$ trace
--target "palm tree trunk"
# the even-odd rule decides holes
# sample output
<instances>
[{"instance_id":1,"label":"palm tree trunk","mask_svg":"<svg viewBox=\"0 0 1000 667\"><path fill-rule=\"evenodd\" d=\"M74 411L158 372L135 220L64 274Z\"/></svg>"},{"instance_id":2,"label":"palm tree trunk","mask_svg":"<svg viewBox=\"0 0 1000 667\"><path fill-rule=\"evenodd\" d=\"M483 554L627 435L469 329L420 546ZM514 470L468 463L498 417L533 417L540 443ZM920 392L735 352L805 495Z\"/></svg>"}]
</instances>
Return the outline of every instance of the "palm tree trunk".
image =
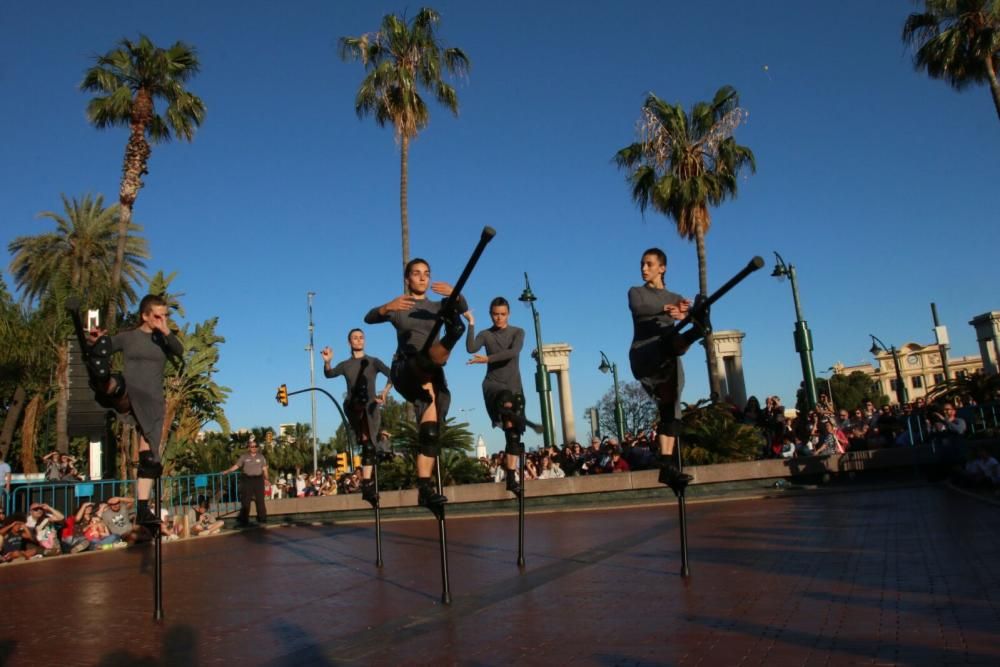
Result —
<instances>
[{"instance_id":1,"label":"palm tree trunk","mask_svg":"<svg viewBox=\"0 0 1000 667\"><path fill-rule=\"evenodd\" d=\"M19 384L15 388L11 404L9 406L5 416L3 426L0 430L0 458L6 460L13 438L14 433L19 419L24 409L25 405L26 392L23 386Z\"/></svg>"},{"instance_id":2,"label":"palm tree trunk","mask_svg":"<svg viewBox=\"0 0 1000 667\"><path fill-rule=\"evenodd\" d=\"M68 425L69 377L69 342L63 342L57 349L57 364L56 369L57 391L56 416L56 450L62 454L67 454L69 450Z\"/></svg>"},{"instance_id":3,"label":"palm tree trunk","mask_svg":"<svg viewBox=\"0 0 1000 667\"><path fill-rule=\"evenodd\" d=\"M992 58L993 54L991 53L987 55L986 62L986 67L991 93L997 113L999 119L1000 117L1000 82L998 82L997 73L993 65Z\"/></svg>"},{"instance_id":4,"label":"palm tree trunk","mask_svg":"<svg viewBox=\"0 0 1000 667\"><path fill-rule=\"evenodd\" d=\"M703 343L705 347L709 386L710 390L710 397L714 402L721 399L721 383L717 371L717 363L713 337L710 333L704 339ZM704 238L704 232L699 229L696 233L696 246L699 274L699 293L704 297L708 297L707 265L706 252Z\"/></svg>"},{"instance_id":5,"label":"palm tree trunk","mask_svg":"<svg viewBox=\"0 0 1000 667\"><path fill-rule=\"evenodd\" d=\"M22 471L27 474L38 472L35 452L37 441L37 428L38 418L43 399L42 393L34 395L25 408L24 413L24 420L22 426L22 436L21 457Z\"/></svg>"},{"instance_id":6,"label":"palm tree trunk","mask_svg":"<svg viewBox=\"0 0 1000 667\"><path fill-rule=\"evenodd\" d=\"M404 269L410 258L408 212L408 157L409 137L404 133L401 139L400 189L401 240L402 244L402 264ZM409 293L406 287L406 281L404 275L404 293Z\"/></svg>"},{"instance_id":7,"label":"palm tree trunk","mask_svg":"<svg viewBox=\"0 0 1000 667\"><path fill-rule=\"evenodd\" d=\"M147 171L147 164L152 150L145 138L145 122L134 120L131 125L130 137L126 146L119 197L120 203L118 233L116 252L111 278L111 298L108 305L104 327L110 331L115 331L117 322L116 316L119 305L123 305L121 297L121 277L123 268L128 229L132 219L133 208L139 191L143 185L142 177ZM139 94L135 103L139 107ZM151 100L148 106L151 112Z\"/></svg>"}]
</instances>

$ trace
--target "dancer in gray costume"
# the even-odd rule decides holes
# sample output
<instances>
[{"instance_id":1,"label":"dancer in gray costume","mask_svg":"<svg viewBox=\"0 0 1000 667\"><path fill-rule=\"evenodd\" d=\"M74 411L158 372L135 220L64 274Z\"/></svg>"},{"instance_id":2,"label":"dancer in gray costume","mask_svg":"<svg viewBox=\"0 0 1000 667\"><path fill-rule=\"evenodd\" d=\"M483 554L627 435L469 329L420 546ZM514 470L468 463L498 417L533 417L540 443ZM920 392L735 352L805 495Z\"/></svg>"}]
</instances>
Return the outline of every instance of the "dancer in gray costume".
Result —
<instances>
[{"instance_id":1,"label":"dancer in gray costume","mask_svg":"<svg viewBox=\"0 0 1000 667\"><path fill-rule=\"evenodd\" d=\"M365 354L365 336L361 329L354 328L348 333L348 340L352 357L331 367L333 353L330 347L322 348L321 355L324 361L324 374L326 378L344 377L347 387L347 395L344 404L348 420L361 447L362 475L361 491L364 499L373 504L379 500L372 478L372 472L376 456L376 445L381 423L381 406L384 402L392 385L389 381L380 394L374 392L378 372L388 378L391 370L379 359Z\"/></svg>"},{"instance_id":2,"label":"dancer in gray costume","mask_svg":"<svg viewBox=\"0 0 1000 667\"><path fill-rule=\"evenodd\" d=\"M490 304L490 315L494 326L475 335L474 319L470 311L463 314L468 323L466 346L467 352L473 355L468 364L487 364L487 372L482 384L486 408L494 427L499 427L505 432L505 473L507 490L520 495L522 488L517 479L517 461L524 448L521 436L524 432L526 423L524 412L525 402L519 368L519 356L523 346L524 330L518 327L509 325L509 304L504 297L496 297ZM484 347L486 355L476 353Z\"/></svg>"}]
</instances>

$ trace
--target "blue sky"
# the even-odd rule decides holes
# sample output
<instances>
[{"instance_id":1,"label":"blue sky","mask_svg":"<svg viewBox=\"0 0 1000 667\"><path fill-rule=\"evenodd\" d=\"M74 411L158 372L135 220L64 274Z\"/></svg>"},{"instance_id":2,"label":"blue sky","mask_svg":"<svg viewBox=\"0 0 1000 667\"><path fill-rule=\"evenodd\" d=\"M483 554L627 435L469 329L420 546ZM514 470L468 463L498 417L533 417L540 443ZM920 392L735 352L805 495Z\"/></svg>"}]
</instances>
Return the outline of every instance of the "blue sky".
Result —
<instances>
[{"instance_id":1,"label":"blue sky","mask_svg":"<svg viewBox=\"0 0 1000 667\"><path fill-rule=\"evenodd\" d=\"M718 286L757 253L769 263L713 309L715 326L745 331L744 362L749 394L778 394L790 402L801 375L792 340L794 314L790 287L769 277L775 249L797 267L805 317L814 333L816 368L869 361L870 332L891 344L932 342L930 302L950 329L954 354L978 353L969 318L999 307L995 287L1000 128L986 87L960 93L915 71L899 37L904 19L918 5L905 1L823 3L521 2L502 3L436 2L443 41L464 49L473 63L468 80L457 83L461 112L457 119L435 106L429 127L411 146L409 192L412 254L429 258L435 279L454 281L484 224L498 230L466 292L482 324L492 296L518 297L527 270L537 296L545 342L569 342L578 437L587 435L584 413L611 385L597 370L603 349L627 377L631 328L625 292L639 280L639 255L647 246L662 246L669 256L668 287L691 296L698 290L695 249L659 214L640 215L611 157L632 139L642 100L648 91L688 107L730 83L750 115L736 138L755 152L759 171L741 181L739 198L715 210L707 242L710 285ZM219 316L224 343L218 381L234 390L225 408L234 428L310 420L309 400L298 396L283 410L272 400L276 385L308 386L306 292L315 291L315 340L344 358L346 333L368 310L399 293L399 157L391 131L356 117L352 103L363 69L338 60L336 38L375 30L384 12L416 12L418 5L319 2L146 2L120 11L60 0L45 3L5 2L0 10L0 121L4 134L0 171L3 242L52 228L36 214L60 208L60 194L102 193L109 202L116 200L126 130L96 131L85 120L86 95L76 89L93 56L143 32L161 46L181 39L197 47L203 70L188 86L207 103L208 117L193 142L155 146L135 212L153 251L149 269L175 272L189 322ZM463 353L447 367L455 414L498 451L503 435L489 429L479 387L483 368L462 365ZM529 330L521 361L531 415L539 414L532 378L530 313L515 303L511 322ZM701 350L689 353L686 401L708 394ZM395 346L391 326L366 327L370 353L388 360ZM318 433L325 438L340 424L334 409L321 397Z\"/></svg>"}]
</instances>

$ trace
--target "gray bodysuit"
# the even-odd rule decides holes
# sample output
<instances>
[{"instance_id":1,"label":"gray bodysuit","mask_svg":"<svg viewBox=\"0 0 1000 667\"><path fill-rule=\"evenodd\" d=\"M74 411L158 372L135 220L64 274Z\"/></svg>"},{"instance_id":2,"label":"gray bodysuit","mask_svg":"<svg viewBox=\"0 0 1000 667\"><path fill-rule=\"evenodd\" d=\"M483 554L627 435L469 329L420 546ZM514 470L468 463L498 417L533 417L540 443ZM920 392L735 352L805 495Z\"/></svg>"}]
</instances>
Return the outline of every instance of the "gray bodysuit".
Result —
<instances>
[{"instance_id":1,"label":"gray bodysuit","mask_svg":"<svg viewBox=\"0 0 1000 667\"><path fill-rule=\"evenodd\" d=\"M668 352L662 342L662 335L673 326L675 320L663 310L665 305L678 303L684 298L676 293L643 285L630 288L628 294L629 306L633 319L634 333L629 355L631 369L634 377L641 382L647 393L662 405L664 399L674 403L674 417L680 419L680 397L684 382L684 375L680 358ZM666 385L667 393L657 392L660 385Z\"/></svg>"},{"instance_id":2,"label":"gray bodysuit","mask_svg":"<svg viewBox=\"0 0 1000 667\"><path fill-rule=\"evenodd\" d=\"M163 385L164 369L168 355L180 358L183 353L183 346L175 335L164 336L159 332L146 333L137 328L121 332L111 337L112 350L123 352L125 385L131 406L131 411L143 436L148 443L156 461L160 461L161 445L165 408L165 399Z\"/></svg>"},{"instance_id":3,"label":"gray bodysuit","mask_svg":"<svg viewBox=\"0 0 1000 667\"><path fill-rule=\"evenodd\" d=\"M405 311L390 312L383 316L379 312L380 306L373 308L366 314L364 321L368 324L390 322L397 331L397 349L394 355L390 375L390 380L397 391L408 401L414 404L418 418L424 413L431 403L431 396L421 385L419 378L413 376L408 362L423 346L431 332L441 307L441 302L425 298L417 300L413 308ZM438 423L443 424L450 404L450 395L442 368L434 368L431 379L437 399ZM459 296L458 312L464 312L469 308L463 296Z\"/></svg>"},{"instance_id":4,"label":"gray bodysuit","mask_svg":"<svg viewBox=\"0 0 1000 667\"><path fill-rule=\"evenodd\" d=\"M323 370L326 378L344 376L347 386L347 396L345 408L349 420L357 434L361 426L358 410L353 409L352 405L359 405L367 416L369 442L373 444L377 442L380 425L381 412L375 398L377 394L376 387L377 374L381 372L385 377L390 378L390 369L378 358L365 355L359 358L352 357L339 363L332 368Z\"/></svg>"},{"instance_id":5,"label":"gray bodysuit","mask_svg":"<svg viewBox=\"0 0 1000 667\"><path fill-rule=\"evenodd\" d=\"M469 325L466 340L467 353L474 354L485 346L488 359L487 370L482 386L486 407L494 427L501 426L497 406L497 398L501 392L508 391L514 394L523 394L522 383L519 368L519 357L524 341L524 330L518 327L508 325L504 330L494 326L476 335L473 325Z\"/></svg>"}]
</instances>

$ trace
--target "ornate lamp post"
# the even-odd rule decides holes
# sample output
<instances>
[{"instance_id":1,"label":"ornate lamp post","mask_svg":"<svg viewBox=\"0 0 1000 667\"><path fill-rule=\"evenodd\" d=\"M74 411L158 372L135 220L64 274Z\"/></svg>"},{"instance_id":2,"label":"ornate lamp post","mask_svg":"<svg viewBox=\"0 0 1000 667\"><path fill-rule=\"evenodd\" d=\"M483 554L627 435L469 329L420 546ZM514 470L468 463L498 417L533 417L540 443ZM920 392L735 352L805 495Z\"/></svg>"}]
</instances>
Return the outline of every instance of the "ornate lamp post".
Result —
<instances>
[{"instance_id":1,"label":"ornate lamp post","mask_svg":"<svg viewBox=\"0 0 1000 667\"><path fill-rule=\"evenodd\" d=\"M803 318L799 296L795 267L790 264L786 264L781 256L775 250L776 264L771 275L780 280L788 276L792 288L796 317L794 336L795 348L800 357L807 402L810 410L816 407L817 401L814 366L812 356L813 347L811 333Z\"/></svg>"},{"instance_id":2,"label":"ornate lamp post","mask_svg":"<svg viewBox=\"0 0 1000 667\"><path fill-rule=\"evenodd\" d=\"M537 298L531 290L527 273L525 271L525 288L518 300L528 305L532 313L536 338L536 390L538 391L541 404L541 416L543 432L544 445L548 447L555 443L554 428L550 409L551 405L550 398L551 390L548 372L543 359L543 347L540 322L540 317L534 305Z\"/></svg>"},{"instance_id":3,"label":"ornate lamp post","mask_svg":"<svg viewBox=\"0 0 1000 667\"><path fill-rule=\"evenodd\" d=\"M601 353L601 363L598 370L605 374L611 371L613 379L615 410L615 419L617 434L620 443L624 441L624 418L620 395L617 365L611 362L602 350Z\"/></svg>"},{"instance_id":4,"label":"ornate lamp post","mask_svg":"<svg viewBox=\"0 0 1000 667\"><path fill-rule=\"evenodd\" d=\"M880 352L888 352L892 357L894 364L896 379L896 391L897 401L900 407L906 404L908 400L906 388L903 382L900 363L897 349L893 346L887 346L878 338L870 333L873 342L869 352L876 358Z\"/></svg>"}]
</instances>

